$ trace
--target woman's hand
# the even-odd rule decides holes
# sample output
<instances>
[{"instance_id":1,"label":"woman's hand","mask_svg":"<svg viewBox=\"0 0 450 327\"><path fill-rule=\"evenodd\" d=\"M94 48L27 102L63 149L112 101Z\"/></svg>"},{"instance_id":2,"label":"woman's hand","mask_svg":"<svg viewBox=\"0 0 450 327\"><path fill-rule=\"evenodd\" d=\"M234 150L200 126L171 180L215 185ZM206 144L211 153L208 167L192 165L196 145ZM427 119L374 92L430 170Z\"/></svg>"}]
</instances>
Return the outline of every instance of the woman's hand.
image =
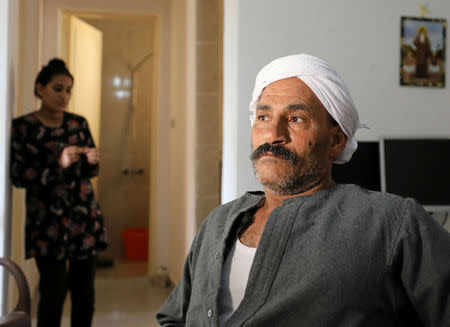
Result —
<instances>
[{"instance_id":1,"label":"woman's hand","mask_svg":"<svg viewBox=\"0 0 450 327\"><path fill-rule=\"evenodd\" d=\"M99 150L95 148L84 148L84 153L86 156L88 163L94 165L99 163Z\"/></svg>"},{"instance_id":2,"label":"woman's hand","mask_svg":"<svg viewBox=\"0 0 450 327\"><path fill-rule=\"evenodd\" d=\"M68 146L63 149L63 150L58 160L59 164L62 168L67 168L69 167L80 159L80 155L84 153L86 148L75 146Z\"/></svg>"}]
</instances>

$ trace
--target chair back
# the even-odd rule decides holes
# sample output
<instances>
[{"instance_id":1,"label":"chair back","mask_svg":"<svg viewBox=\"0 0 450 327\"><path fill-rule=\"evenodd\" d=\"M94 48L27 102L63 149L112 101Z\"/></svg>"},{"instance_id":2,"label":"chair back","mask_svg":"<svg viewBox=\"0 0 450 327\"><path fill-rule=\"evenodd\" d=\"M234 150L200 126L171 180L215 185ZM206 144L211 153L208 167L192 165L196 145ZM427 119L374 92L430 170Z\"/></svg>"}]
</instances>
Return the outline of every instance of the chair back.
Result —
<instances>
[{"instance_id":1,"label":"chair back","mask_svg":"<svg viewBox=\"0 0 450 327\"><path fill-rule=\"evenodd\" d=\"M31 317L30 319L31 304L30 293L28 284L24 274L18 265L12 261L8 259L4 258L0 258L0 265L4 266L7 271L13 275L16 281L18 287L19 297L18 302L14 310L10 313L5 316L0 317L0 327L31 327Z\"/></svg>"}]
</instances>

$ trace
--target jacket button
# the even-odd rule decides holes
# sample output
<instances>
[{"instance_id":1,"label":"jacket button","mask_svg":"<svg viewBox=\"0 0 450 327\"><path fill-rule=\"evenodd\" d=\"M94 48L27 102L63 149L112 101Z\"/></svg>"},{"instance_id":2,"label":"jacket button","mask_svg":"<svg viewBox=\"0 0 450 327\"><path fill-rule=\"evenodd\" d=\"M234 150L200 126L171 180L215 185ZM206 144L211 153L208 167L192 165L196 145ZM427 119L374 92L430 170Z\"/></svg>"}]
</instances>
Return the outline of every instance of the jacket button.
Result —
<instances>
[{"instance_id":1,"label":"jacket button","mask_svg":"<svg viewBox=\"0 0 450 327\"><path fill-rule=\"evenodd\" d=\"M211 310L210 308L207 312L208 317L211 318L213 314L212 308Z\"/></svg>"}]
</instances>

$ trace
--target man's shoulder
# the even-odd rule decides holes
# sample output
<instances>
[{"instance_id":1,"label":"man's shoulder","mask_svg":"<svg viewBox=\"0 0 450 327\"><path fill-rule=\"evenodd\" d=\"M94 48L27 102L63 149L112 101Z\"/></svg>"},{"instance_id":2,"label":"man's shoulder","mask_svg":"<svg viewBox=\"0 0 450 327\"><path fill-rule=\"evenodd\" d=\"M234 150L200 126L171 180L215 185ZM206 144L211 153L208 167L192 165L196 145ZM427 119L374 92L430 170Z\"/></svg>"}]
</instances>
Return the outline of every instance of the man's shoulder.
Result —
<instances>
[{"instance_id":1,"label":"man's shoulder","mask_svg":"<svg viewBox=\"0 0 450 327\"><path fill-rule=\"evenodd\" d=\"M217 241L224 237L224 233L230 230L234 222L239 216L242 213L247 211L258 204L265 195L261 192L247 192L240 197L232 201L220 205L212 210L202 223L196 236L198 245L203 243L210 244L217 243Z\"/></svg>"},{"instance_id":2,"label":"man's shoulder","mask_svg":"<svg viewBox=\"0 0 450 327\"><path fill-rule=\"evenodd\" d=\"M416 200L385 192L369 190L363 188L357 185L351 184L339 184L338 191L333 193L334 202L346 207L350 210L355 210L360 211L369 210L375 213L394 213L401 216L407 206L421 207L419 203Z\"/></svg>"},{"instance_id":3,"label":"man's shoulder","mask_svg":"<svg viewBox=\"0 0 450 327\"><path fill-rule=\"evenodd\" d=\"M264 193L257 191L255 192L247 192L238 198L229 202L220 205L213 209L206 218L203 223L201 227L205 228L205 227L213 225L221 225L222 227L236 218L237 215L248 210L253 207L261 201L264 197Z\"/></svg>"},{"instance_id":4,"label":"man's shoulder","mask_svg":"<svg viewBox=\"0 0 450 327\"><path fill-rule=\"evenodd\" d=\"M349 196L349 198L354 199L362 198L373 201L393 201L395 202L402 201L406 198L401 197L401 196L385 192L378 191L366 189L360 186L353 184L338 184L338 193Z\"/></svg>"},{"instance_id":5,"label":"man's shoulder","mask_svg":"<svg viewBox=\"0 0 450 327\"><path fill-rule=\"evenodd\" d=\"M208 218L212 216L218 216L222 217L227 216L231 216L236 213L244 211L254 206L264 198L264 193L260 191L249 191L244 194L238 198L226 203L220 205L215 208L211 212L208 216Z\"/></svg>"}]
</instances>

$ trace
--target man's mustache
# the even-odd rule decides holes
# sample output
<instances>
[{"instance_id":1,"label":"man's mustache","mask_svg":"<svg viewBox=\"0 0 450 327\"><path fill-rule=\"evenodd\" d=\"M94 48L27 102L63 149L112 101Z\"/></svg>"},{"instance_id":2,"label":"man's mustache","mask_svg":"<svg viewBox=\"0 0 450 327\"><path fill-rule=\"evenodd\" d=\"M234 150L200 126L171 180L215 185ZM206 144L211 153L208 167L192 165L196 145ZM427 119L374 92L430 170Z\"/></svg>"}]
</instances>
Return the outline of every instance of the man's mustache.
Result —
<instances>
[{"instance_id":1,"label":"man's mustache","mask_svg":"<svg viewBox=\"0 0 450 327\"><path fill-rule=\"evenodd\" d=\"M250 158L253 161L258 159L263 155L269 152L278 157L280 157L292 163L292 164L296 164L298 160L298 156L297 155L286 148L280 145L273 145L268 143L264 143L258 147L251 153Z\"/></svg>"}]
</instances>

